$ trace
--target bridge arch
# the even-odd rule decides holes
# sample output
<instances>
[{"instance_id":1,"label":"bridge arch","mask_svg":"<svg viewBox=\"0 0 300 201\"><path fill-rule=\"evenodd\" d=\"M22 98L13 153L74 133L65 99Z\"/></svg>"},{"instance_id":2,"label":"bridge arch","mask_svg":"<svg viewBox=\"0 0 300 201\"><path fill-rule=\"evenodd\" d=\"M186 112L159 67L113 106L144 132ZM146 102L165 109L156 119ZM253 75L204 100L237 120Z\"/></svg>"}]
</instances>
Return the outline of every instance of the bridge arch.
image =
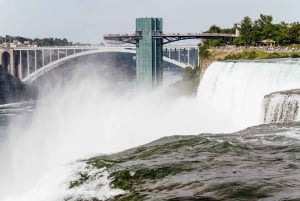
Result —
<instances>
[{"instance_id":1,"label":"bridge arch","mask_svg":"<svg viewBox=\"0 0 300 201\"><path fill-rule=\"evenodd\" d=\"M50 71L60 66L64 63L72 59L87 55L90 55L100 53L129 53L136 54L136 50L133 48L117 48L112 47L108 48L102 48L91 50L85 51L67 56L59 59L48 64L42 67L29 75L23 79L21 80L26 83L30 83L32 82L49 71ZM170 63L180 67L183 68L187 67L187 65L183 63L177 61L163 56L163 60Z\"/></svg>"},{"instance_id":2,"label":"bridge arch","mask_svg":"<svg viewBox=\"0 0 300 201\"><path fill-rule=\"evenodd\" d=\"M2 53L1 59L2 58L1 64L2 62L2 67L7 71L11 70L10 69L11 61L11 56L9 52L5 51Z\"/></svg>"}]
</instances>

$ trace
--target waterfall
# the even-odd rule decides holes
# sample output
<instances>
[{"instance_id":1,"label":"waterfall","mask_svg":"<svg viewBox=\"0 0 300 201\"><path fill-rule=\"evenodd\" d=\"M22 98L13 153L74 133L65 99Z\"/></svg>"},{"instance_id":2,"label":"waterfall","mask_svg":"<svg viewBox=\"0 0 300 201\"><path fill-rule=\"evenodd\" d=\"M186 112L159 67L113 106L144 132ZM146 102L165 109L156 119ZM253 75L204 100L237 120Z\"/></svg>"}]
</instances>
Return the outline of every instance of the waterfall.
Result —
<instances>
[{"instance_id":1,"label":"waterfall","mask_svg":"<svg viewBox=\"0 0 300 201\"><path fill-rule=\"evenodd\" d=\"M265 108L264 123L285 123L299 120L299 115L298 108L299 110L300 99L299 90L290 90L288 91L284 91L272 93L268 95L265 96Z\"/></svg>"},{"instance_id":2,"label":"waterfall","mask_svg":"<svg viewBox=\"0 0 300 201\"><path fill-rule=\"evenodd\" d=\"M248 61L242 62L215 62L208 68L204 75L198 90L198 99L204 107L209 107L209 114L207 115L213 116L220 121L224 121L221 126L229 131L240 129L251 126L264 123L264 96L273 92L292 89L296 88L300 88L300 63L296 60L280 60L273 62L266 60L267 61L252 62Z\"/></svg>"}]
</instances>

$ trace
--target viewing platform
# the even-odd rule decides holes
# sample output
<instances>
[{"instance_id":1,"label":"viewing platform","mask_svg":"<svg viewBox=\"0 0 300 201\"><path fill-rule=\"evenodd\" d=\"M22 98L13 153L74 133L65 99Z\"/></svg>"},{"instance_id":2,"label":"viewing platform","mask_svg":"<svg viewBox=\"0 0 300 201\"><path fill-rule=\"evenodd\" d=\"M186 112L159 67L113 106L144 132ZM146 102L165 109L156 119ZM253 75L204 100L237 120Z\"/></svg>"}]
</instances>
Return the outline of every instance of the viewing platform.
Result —
<instances>
[{"instance_id":1,"label":"viewing platform","mask_svg":"<svg viewBox=\"0 0 300 201\"><path fill-rule=\"evenodd\" d=\"M237 34L233 34L213 33L205 33L199 32L201 33L188 33L184 34L176 33L169 33L165 34L159 33L153 34L153 38L160 38L164 39L164 40L163 44L167 44L173 42L189 39L221 39L219 38L228 39L232 39L238 36ZM140 39L141 38L141 34L107 34L103 36L104 40L111 40L120 41L125 43L136 44L136 41Z\"/></svg>"}]
</instances>

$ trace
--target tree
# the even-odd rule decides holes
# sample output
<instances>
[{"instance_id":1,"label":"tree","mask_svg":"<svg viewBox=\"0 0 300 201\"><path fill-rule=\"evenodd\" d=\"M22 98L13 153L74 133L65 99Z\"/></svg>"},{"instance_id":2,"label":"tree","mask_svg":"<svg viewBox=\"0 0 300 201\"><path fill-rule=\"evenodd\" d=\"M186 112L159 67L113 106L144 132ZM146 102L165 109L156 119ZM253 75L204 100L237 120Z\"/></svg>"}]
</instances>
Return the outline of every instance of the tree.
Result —
<instances>
[{"instance_id":1,"label":"tree","mask_svg":"<svg viewBox=\"0 0 300 201\"><path fill-rule=\"evenodd\" d=\"M230 28L227 28L223 29L216 25L212 25L206 32L207 33L220 33L229 34L233 34L235 33L235 29L234 27ZM221 46L223 46L229 43L228 40L222 39L223 38L219 38L217 39L208 39L204 41L205 44L212 47Z\"/></svg>"},{"instance_id":2,"label":"tree","mask_svg":"<svg viewBox=\"0 0 300 201\"><path fill-rule=\"evenodd\" d=\"M300 43L300 24L299 22L295 22L291 24L290 25L288 28L288 38L290 43Z\"/></svg>"},{"instance_id":3,"label":"tree","mask_svg":"<svg viewBox=\"0 0 300 201\"><path fill-rule=\"evenodd\" d=\"M273 27L274 27L273 34L273 40L274 40L278 43L282 45L288 44L289 43L288 34L288 24L284 22L279 23L281 24L274 24Z\"/></svg>"},{"instance_id":4,"label":"tree","mask_svg":"<svg viewBox=\"0 0 300 201\"><path fill-rule=\"evenodd\" d=\"M252 27L253 29L253 23L250 17L244 17L240 24L239 32L240 30L240 36L245 45L247 46L252 43L251 42L251 41L253 37L252 35L253 33Z\"/></svg>"},{"instance_id":5,"label":"tree","mask_svg":"<svg viewBox=\"0 0 300 201\"><path fill-rule=\"evenodd\" d=\"M210 47L206 44L199 44L199 51L200 65L199 63L200 67L201 68L205 68L205 63L206 65L209 61L211 57L211 52L207 49Z\"/></svg>"},{"instance_id":6,"label":"tree","mask_svg":"<svg viewBox=\"0 0 300 201\"><path fill-rule=\"evenodd\" d=\"M209 33L221 33L221 28L220 27L216 25L212 25L209 29L209 30L205 32Z\"/></svg>"},{"instance_id":7,"label":"tree","mask_svg":"<svg viewBox=\"0 0 300 201\"><path fill-rule=\"evenodd\" d=\"M270 15L266 15L260 14L260 19L258 19L258 26L260 27L261 33L262 38L260 39L271 39L273 36L274 31L274 27L272 23L273 19L274 18Z\"/></svg>"}]
</instances>

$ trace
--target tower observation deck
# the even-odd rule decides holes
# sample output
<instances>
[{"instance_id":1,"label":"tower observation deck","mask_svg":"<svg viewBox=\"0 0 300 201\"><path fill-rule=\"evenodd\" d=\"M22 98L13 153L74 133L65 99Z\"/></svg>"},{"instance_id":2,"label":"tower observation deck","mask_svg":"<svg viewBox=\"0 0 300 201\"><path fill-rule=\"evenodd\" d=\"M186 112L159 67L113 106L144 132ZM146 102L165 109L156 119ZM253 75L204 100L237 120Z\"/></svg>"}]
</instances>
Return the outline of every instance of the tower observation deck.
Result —
<instances>
[{"instance_id":1,"label":"tower observation deck","mask_svg":"<svg viewBox=\"0 0 300 201\"><path fill-rule=\"evenodd\" d=\"M104 40L109 40L120 41L126 43L135 44L137 51L136 56L136 71L137 83L141 86L149 88L155 87L159 86L162 82L163 74L163 67L162 63L163 53L163 45L173 42L189 39L212 39L219 38L227 40L231 40L237 36L237 34L206 33L198 33L176 34L173 33L169 34L163 34L163 22L162 18L136 18L136 32L133 34L110 34L104 35Z\"/></svg>"}]
</instances>

